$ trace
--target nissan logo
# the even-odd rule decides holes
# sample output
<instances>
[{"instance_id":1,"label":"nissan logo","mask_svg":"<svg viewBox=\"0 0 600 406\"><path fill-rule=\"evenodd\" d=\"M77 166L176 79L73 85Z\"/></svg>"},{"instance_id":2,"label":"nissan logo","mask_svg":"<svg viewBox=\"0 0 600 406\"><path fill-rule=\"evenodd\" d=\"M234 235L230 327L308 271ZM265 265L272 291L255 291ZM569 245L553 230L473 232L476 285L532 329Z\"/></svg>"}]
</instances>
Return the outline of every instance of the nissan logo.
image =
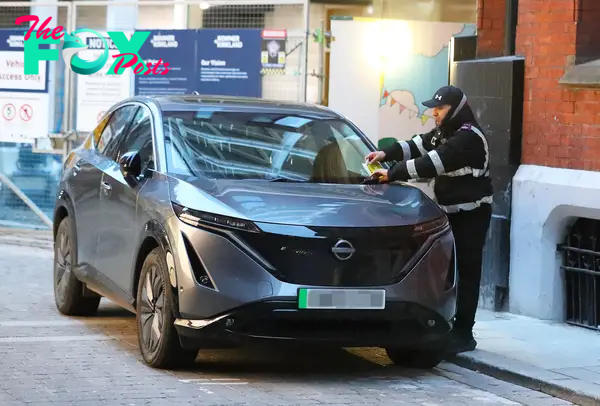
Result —
<instances>
[{"instance_id":1,"label":"nissan logo","mask_svg":"<svg viewBox=\"0 0 600 406\"><path fill-rule=\"evenodd\" d=\"M352 257L355 252L355 248L353 246L349 241L345 240L338 240L331 250L333 254L338 260L343 261L348 260Z\"/></svg>"}]
</instances>

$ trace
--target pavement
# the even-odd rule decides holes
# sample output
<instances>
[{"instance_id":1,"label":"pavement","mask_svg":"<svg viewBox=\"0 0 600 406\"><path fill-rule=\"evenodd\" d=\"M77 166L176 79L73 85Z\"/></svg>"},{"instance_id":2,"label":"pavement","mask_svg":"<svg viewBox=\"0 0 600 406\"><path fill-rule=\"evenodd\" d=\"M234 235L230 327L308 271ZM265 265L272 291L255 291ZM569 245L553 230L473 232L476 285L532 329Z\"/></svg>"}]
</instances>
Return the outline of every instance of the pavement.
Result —
<instances>
[{"instance_id":1,"label":"pavement","mask_svg":"<svg viewBox=\"0 0 600 406\"><path fill-rule=\"evenodd\" d=\"M392 366L382 350L370 348L337 351L295 350L260 348L213 351L201 351L195 365L191 369L172 371L155 370L144 365L139 354L134 316L106 300L102 301L98 314L88 318L65 317L58 313L54 304L52 284L52 256L50 234L19 230L0 229L0 364L0 406L31 405L77 406L96 405L344 405L349 406L398 404L427 406L448 405L537 405L552 406L576 404L521 385L505 381L447 362L430 371L415 371ZM480 349L464 357L490 353L495 348L510 348L497 343L507 339L510 344L519 337L526 343L528 333L505 328L515 320L523 327L529 320L502 318L492 314L477 324ZM561 348L556 364L545 367L564 370L559 373L565 383L584 381L567 375L567 368L574 368L572 354ZM529 364L536 360L542 348L523 343L517 350L531 352ZM598 354L588 336L585 346L588 354ZM560 339L549 333L546 338L553 343Z\"/></svg>"},{"instance_id":2,"label":"pavement","mask_svg":"<svg viewBox=\"0 0 600 406\"><path fill-rule=\"evenodd\" d=\"M476 350L468 353L461 354L454 362L462 366L483 372L496 377L583 405L600 405L600 332L556 322L545 321L507 313L498 313L479 309L474 333L479 344Z\"/></svg>"}]
</instances>

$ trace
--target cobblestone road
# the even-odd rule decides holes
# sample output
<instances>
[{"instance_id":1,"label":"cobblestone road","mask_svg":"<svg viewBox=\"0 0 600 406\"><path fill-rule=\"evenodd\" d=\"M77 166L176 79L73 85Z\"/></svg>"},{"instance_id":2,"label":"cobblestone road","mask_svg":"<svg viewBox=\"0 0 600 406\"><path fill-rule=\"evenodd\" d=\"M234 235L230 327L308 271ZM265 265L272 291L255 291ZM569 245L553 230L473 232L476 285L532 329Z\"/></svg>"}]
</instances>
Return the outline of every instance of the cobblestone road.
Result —
<instances>
[{"instance_id":1,"label":"cobblestone road","mask_svg":"<svg viewBox=\"0 0 600 406\"><path fill-rule=\"evenodd\" d=\"M0 292L0 406L27 405L83 406L90 405L324 405L429 405L566 405L570 403L445 363L431 372L412 371L390 366L387 357L379 350L367 349L356 351L319 352L232 350L201 353L193 369L174 372L155 370L143 365L138 352L134 317L104 299L97 317L85 319L60 316L54 306L51 283L52 252L48 249L0 244L0 271L2 275Z\"/></svg>"}]
</instances>

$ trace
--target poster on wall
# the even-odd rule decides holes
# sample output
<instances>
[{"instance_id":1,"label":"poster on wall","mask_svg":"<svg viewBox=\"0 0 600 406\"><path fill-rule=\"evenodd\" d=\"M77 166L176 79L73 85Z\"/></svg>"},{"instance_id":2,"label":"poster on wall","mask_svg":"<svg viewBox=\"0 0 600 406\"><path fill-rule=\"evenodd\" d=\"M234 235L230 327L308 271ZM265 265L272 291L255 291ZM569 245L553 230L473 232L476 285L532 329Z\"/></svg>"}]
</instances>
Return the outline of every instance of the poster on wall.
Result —
<instances>
[{"instance_id":1,"label":"poster on wall","mask_svg":"<svg viewBox=\"0 0 600 406\"><path fill-rule=\"evenodd\" d=\"M471 24L444 22L406 21L392 21L389 29L406 31L412 40L406 48L397 50L403 57L400 63L400 58L393 56L389 57L384 69L378 91L380 99L379 108L379 145L381 146L397 139L408 139L417 134L421 134L429 131L435 127L432 110L422 105L423 101L430 99L437 89L448 84L449 54L449 42L453 36L473 35L475 31L475 25ZM403 128L402 133L394 134L391 138L388 128Z\"/></svg>"},{"instance_id":2,"label":"poster on wall","mask_svg":"<svg viewBox=\"0 0 600 406\"><path fill-rule=\"evenodd\" d=\"M198 70L197 65L197 51L196 42L198 34L198 30L151 30L148 38L141 48L139 54L146 64L151 63L153 67L161 61L161 65L156 67L157 74L141 75L134 75L135 89L135 95L178 95L191 94L195 91L199 91L196 78Z\"/></svg>"},{"instance_id":3,"label":"poster on wall","mask_svg":"<svg viewBox=\"0 0 600 406\"><path fill-rule=\"evenodd\" d=\"M49 99L48 88L49 78L49 61L40 61L38 75L24 75L24 30L0 30L0 91L0 142L33 143L33 138L45 136L49 133Z\"/></svg>"},{"instance_id":4,"label":"poster on wall","mask_svg":"<svg viewBox=\"0 0 600 406\"><path fill-rule=\"evenodd\" d=\"M114 62L112 56L120 53L106 32L100 32L109 46L109 57L103 68L96 73L89 75L75 75L77 85L76 120L76 130L81 131L92 131L96 126L106 111L114 104L131 96L133 70L129 68L125 69L121 75L107 75L108 71ZM92 61L98 59L105 50L104 42L94 34L84 32L76 35L89 47L83 51L79 51L78 56L83 59ZM125 33L127 38L131 39L131 33Z\"/></svg>"},{"instance_id":5,"label":"poster on wall","mask_svg":"<svg viewBox=\"0 0 600 406\"><path fill-rule=\"evenodd\" d=\"M286 48L287 34L286 30L264 29L262 33L261 63L263 71L273 69L281 70L285 69L286 61Z\"/></svg>"},{"instance_id":6,"label":"poster on wall","mask_svg":"<svg viewBox=\"0 0 600 406\"><path fill-rule=\"evenodd\" d=\"M198 31L198 40L197 44L198 54L198 68L199 92L202 94L232 96L261 97L261 82L262 84L260 54L262 38L260 29L203 29Z\"/></svg>"},{"instance_id":7,"label":"poster on wall","mask_svg":"<svg viewBox=\"0 0 600 406\"><path fill-rule=\"evenodd\" d=\"M406 140L417 134L428 132L435 127L431 110L421 104L430 98L438 88L448 84L449 43L452 37L473 35L476 29L475 25L466 23L396 20L361 19L351 20L332 20L331 32L337 40L331 44L330 61L329 106L356 121L359 126L366 130L371 140L381 148L397 140Z\"/></svg>"}]
</instances>

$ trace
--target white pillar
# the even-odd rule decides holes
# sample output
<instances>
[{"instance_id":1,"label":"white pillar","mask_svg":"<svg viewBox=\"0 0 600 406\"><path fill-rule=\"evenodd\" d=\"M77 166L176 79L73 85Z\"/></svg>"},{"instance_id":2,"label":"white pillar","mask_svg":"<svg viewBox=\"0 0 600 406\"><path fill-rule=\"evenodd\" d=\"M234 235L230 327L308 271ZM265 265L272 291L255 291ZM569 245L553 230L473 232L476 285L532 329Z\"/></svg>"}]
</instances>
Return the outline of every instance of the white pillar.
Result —
<instances>
[{"instance_id":1,"label":"white pillar","mask_svg":"<svg viewBox=\"0 0 600 406\"><path fill-rule=\"evenodd\" d=\"M184 4L181 0L178 0L177 3L181 3L183 4L175 4L173 12L173 29L188 29L188 4Z\"/></svg>"},{"instance_id":2,"label":"white pillar","mask_svg":"<svg viewBox=\"0 0 600 406\"><path fill-rule=\"evenodd\" d=\"M54 132L55 128L55 124L60 121L55 119L56 104L61 100L56 94L56 78L57 66L64 66L60 59L59 61L49 61L48 78L49 76L48 87L49 102L48 109L48 132ZM58 24L58 6L53 5L35 6L35 0L33 0L31 8L31 14L39 17L39 21L36 28L37 30L48 17L52 18L45 28L50 30L50 33ZM64 92L63 94L62 105L63 109L67 109L67 101L64 97ZM45 134L40 134L36 136L42 136ZM64 112L60 109L60 113ZM40 1L44 0L36 0Z\"/></svg>"},{"instance_id":3,"label":"white pillar","mask_svg":"<svg viewBox=\"0 0 600 406\"><path fill-rule=\"evenodd\" d=\"M138 6L134 5L120 5L118 4L120 0L114 0L112 1L117 4L107 6L106 19L106 30L131 32L136 29L138 18Z\"/></svg>"}]
</instances>

